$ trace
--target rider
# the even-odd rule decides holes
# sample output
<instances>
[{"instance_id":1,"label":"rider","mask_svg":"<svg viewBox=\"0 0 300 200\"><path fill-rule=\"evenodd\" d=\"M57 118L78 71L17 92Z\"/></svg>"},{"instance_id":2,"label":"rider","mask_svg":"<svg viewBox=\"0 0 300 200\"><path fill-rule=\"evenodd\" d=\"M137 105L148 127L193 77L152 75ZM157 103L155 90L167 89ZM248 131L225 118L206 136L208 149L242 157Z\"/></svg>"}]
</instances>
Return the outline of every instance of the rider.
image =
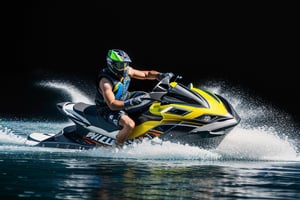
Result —
<instances>
[{"instance_id":1,"label":"rider","mask_svg":"<svg viewBox=\"0 0 300 200\"><path fill-rule=\"evenodd\" d=\"M143 80L160 80L168 76L172 76L172 73L162 73L155 70L141 70L135 69L131 66L129 66L131 60L127 53L119 49L109 49L106 59L107 63L107 67L102 69L97 78L97 90L95 102L100 112L107 121L120 128L119 132L116 137L115 146L119 147L123 144L135 127L135 122L129 117L127 113L139 110L139 109L150 104L149 96L146 92L138 91L129 92L128 90L131 78Z\"/></svg>"}]
</instances>

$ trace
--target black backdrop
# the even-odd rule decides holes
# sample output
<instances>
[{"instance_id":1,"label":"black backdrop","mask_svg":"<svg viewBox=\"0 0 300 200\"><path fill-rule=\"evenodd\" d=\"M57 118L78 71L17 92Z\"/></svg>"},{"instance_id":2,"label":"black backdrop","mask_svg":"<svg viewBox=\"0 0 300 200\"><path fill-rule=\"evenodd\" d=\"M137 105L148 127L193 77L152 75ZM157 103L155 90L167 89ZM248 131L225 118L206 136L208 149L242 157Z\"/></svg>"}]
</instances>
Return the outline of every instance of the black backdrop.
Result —
<instances>
[{"instance_id":1,"label":"black backdrop","mask_svg":"<svg viewBox=\"0 0 300 200\"><path fill-rule=\"evenodd\" d=\"M200 5L175 3L162 5L153 1L129 4L125 2L100 3L101 1L78 2L70 1L28 1L26 2L12 2L4 8L2 28L2 49L4 53L1 63L1 103L0 107L1 115L9 115L39 112L46 104L37 100L46 101L47 95L39 98L39 93L32 89L33 82L45 78L58 77L67 79L74 78L84 82L92 83L99 69L104 66L106 53L109 48L119 48L125 50L133 60L133 66L143 69L156 69L160 71L170 71L182 75L186 81L202 82L200 80L224 80L234 85L241 86L256 96L264 99L299 118L298 93L298 78L297 69L299 65L293 45L297 47L296 28L293 24L294 12L287 12L284 8L259 5ZM142 83L132 86L138 88Z\"/></svg>"}]
</instances>

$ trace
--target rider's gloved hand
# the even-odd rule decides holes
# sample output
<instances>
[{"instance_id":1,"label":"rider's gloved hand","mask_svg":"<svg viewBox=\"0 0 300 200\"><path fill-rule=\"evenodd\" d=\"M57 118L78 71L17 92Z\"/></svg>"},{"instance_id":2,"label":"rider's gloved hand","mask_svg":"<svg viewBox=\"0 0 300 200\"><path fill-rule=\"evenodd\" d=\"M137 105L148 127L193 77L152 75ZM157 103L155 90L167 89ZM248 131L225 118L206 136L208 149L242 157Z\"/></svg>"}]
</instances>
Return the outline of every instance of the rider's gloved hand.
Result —
<instances>
[{"instance_id":1,"label":"rider's gloved hand","mask_svg":"<svg viewBox=\"0 0 300 200\"><path fill-rule=\"evenodd\" d=\"M149 100L150 97L149 94L143 94L145 95L136 96L138 97L131 98L125 101L124 102L124 109L126 110L130 109L134 106L141 104L144 100Z\"/></svg>"},{"instance_id":2,"label":"rider's gloved hand","mask_svg":"<svg viewBox=\"0 0 300 200\"><path fill-rule=\"evenodd\" d=\"M133 98L129 99L124 102L124 106L125 108L131 106L137 105L141 103L142 101L141 97L140 96Z\"/></svg>"},{"instance_id":3,"label":"rider's gloved hand","mask_svg":"<svg viewBox=\"0 0 300 200\"><path fill-rule=\"evenodd\" d=\"M175 75L171 72L166 72L168 73L160 73L158 77L159 82L160 81L166 77L169 77L170 78L174 76Z\"/></svg>"}]
</instances>

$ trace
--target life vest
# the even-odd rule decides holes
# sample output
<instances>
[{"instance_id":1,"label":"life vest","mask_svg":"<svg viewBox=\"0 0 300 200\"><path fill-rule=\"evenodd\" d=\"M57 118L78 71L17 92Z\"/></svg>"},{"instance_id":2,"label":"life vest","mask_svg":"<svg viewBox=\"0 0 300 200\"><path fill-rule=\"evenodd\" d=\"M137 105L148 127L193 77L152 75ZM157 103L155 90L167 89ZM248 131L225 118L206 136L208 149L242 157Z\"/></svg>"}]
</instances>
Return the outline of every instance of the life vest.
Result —
<instances>
[{"instance_id":1,"label":"life vest","mask_svg":"<svg viewBox=\"0 0 300 200\"><path fill-rule=\"evenodd\" d=\"M107 105L106 104L102 94L102 90L99 87L99 83L101 79L105 77L106 78L111 81L111 82L113 86L113 92L115 96L115 99L124 101L125 100L127 99L129 93L128 90L131 78L127 74L126 76L121 78L121 79L118 77L107 68L103 68L97 77L96 84L97 91L95 101L96 105L103 106Z\"/></svg>"}]
</instances>

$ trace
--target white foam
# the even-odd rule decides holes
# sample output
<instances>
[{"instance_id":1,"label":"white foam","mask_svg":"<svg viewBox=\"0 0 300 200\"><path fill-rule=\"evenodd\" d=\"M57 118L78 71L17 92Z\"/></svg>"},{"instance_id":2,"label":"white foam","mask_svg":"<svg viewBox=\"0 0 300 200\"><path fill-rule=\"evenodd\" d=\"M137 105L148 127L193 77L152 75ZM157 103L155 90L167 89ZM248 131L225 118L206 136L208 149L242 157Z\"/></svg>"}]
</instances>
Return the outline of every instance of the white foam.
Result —
<instances>
[{"instance_id":1,"label":"white foam","mask_svg":"<svg viewBox=\"0 0 300 200\"><path fill-rule=\"evenodd\" d=\"M67 94L71 97L71 101L74 102L83 102L91 104L93 104L93 100L90 99L87 95L87 94L81 91L72 84L71 83L56 81L58 80L53 80L51 81L44 81L39 83L40 86L47 87L60 90L65 94Z\"/></svg>"}]
</instances>

